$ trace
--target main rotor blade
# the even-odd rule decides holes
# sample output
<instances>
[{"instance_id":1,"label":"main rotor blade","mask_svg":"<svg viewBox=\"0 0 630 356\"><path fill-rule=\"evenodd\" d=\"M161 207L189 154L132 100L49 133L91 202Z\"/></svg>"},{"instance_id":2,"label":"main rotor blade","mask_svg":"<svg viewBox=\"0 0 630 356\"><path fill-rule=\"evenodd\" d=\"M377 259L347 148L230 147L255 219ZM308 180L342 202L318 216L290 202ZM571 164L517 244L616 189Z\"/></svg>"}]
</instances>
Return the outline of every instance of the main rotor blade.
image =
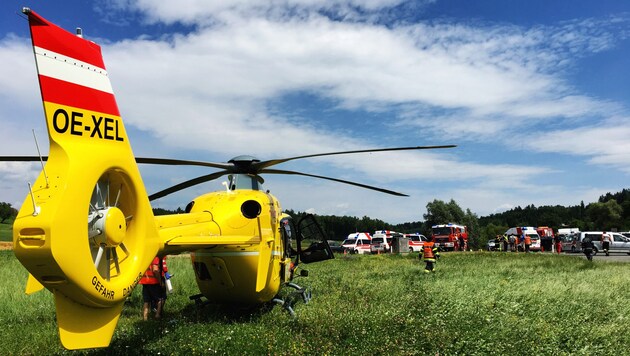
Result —
<instances>
[{"instance_id":1,"label":"main rotor blade","mask_svg":"<svg viewBox=\"0 0 630 356\"><path fill-rule=\"evenodd\" d=\"M210 167L214 168L225 169L231 169L233 165L226 163L218 163L201 161L197 161L174 159L155 158L147 157L136 157L135 159L137 163L142 164L174 165L186 165ZM39 161L41 157L37 156L0 156L0 161L28 162L29 161ZM47 161L48 156L42 156L43 161Z\"/></svg>"},{"instance_id":2,"label":"main rotor blade","mask_svg":"<svg viewBox=\"0 0 630 356\"><path fill-rule=\"evenodd\" d=\"M230 173L228 170L221 171L191 179L168 188L153 194L148 197L150 201L160 198L173 193L193 186L199 184L216 179L222 176Z\"/></svg>"},{"instance_id":3,"label":"main rotor blade","mask_svg":"<svg viewBox=\"0 0 630 356\"><path fill-rule=\"evenodd\" d=\"M230 169L234 166L232 164L224 163L218 163L201 161L197 161L174 159L154 158L136 157L135 159L137 163L146 164L172 165L188 165L209 167L223 169Z\"/></svg>"},{"instance_id":4,"label":"main rotor blade","mask_svg":"<svg viewBox=\"0 0 630 356\"><path fill-rule=\"evenodd\" d=\"M401 147L388 148L374 149L354 150L350 151L343 151L324 153L306 155L287 158L281 159L276 159L264 161L257 163L253 163L252 166L254 166L257 171L268 167L289 161L299 159L317 157L323 156L340 155L347 154L366 153L379 152L392 151L415 150L440 149L445 148L453 148L457 145L438 145L436 146L423 146Z\"/></svg>"},{"instance_id":5,"label":"main rotor blade","mask_svg":"<svg viewBox=\"0 0 630 356\"><path fill-rule=\"evenodd\" d=\"M21 162L36 161L40 161L40 157L38 156L0 156L0 161L12 161L16 162L21 161ZM48 156L42 156L43 161L47 161Z\"/></svg>"},{"instance_id":6,"label":"main rotor blade","mask_svg":"<svg viewBox=\"0 0 630 356\"><path fill-rule=\"evenodd\" d=\"M328 180L351 185L380 192L397 196L409 196L405 194L385 189L345 180L329 177L316 175L300 172L283 170L271 169L262 169L259 173L268 174L278 174L297 175L310 177Z\"/></svg>"}]
</instances>

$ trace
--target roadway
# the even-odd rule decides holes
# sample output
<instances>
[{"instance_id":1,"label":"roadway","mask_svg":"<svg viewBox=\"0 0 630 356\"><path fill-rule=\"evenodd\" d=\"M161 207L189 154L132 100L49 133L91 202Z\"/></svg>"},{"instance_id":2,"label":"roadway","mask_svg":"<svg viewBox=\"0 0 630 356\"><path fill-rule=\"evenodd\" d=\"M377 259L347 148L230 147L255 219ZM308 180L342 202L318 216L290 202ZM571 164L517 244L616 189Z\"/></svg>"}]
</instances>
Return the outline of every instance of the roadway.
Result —
<instances>
[{"instance_id":1,"label":"roadway","mask_svg":"<svg viewBox=\"0 0 630 356\"><path fill-rule=\"evenodd\" d=\"M593 258L594 261L598 261L621 262L630 262L630 256L625 252L610 252L609 256L607 256L603 253L599 251ZM567 255L575 256L582 258L586 258L583 253L567 253Z\"/></svg>"}]
</instances>

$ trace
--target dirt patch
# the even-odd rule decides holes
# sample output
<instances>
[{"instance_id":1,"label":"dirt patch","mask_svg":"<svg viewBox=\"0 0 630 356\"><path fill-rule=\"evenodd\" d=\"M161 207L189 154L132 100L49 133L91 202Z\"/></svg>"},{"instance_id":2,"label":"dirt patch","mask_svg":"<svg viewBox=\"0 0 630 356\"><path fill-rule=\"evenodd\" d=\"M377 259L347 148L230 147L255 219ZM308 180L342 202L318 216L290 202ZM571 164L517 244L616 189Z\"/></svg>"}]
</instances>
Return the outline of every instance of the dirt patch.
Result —
<instances>
[{"instance_id":1,"label":"dirt patch","mask_svg":"<svg viewBox=\"0 0 630 356\"><path fill-rule=\"evenodd\" d=\"M0 250L12 250L13 248L13 243L11 242L0 241Z\"/></svg>"}]
</instances>

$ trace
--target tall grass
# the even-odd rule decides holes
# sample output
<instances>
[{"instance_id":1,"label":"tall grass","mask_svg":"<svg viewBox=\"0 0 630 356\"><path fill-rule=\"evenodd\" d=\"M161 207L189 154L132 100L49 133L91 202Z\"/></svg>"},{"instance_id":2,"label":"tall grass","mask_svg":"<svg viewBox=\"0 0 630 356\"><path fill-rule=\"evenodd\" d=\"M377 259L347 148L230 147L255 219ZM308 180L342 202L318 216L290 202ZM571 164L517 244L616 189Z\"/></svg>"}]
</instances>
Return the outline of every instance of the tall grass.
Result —
<instances>
[{"instance_id":1,"label":"tall grass","mask_svg":"<svg viewBox=\"0 0 630 356\"><path fill-rule=\"evenodd\" d=\"M13 222L12 221L10 222L0 223L0 241L12 241L12 226Z\"/></svg>"},{"instance_id":2,"label":"tall grass","mask_svg":"<svg viewBox=\"0 0 630 356\"><path fill-rule=\"evenodd\" d=\"M597 256L593 264L574 256L543 254L479 253L444 253L434 274L425 275L416 255L339 256L334 260L308 266L310 277L296 280L299 284L311 286L314 300L307 304L297 303L295 320L279 307L244 309L211 305L198 308L187 297L198 293L189 259L181 257L169 257L169 266L174 274L175 293L168 297L165 320L142 322L140 287L128 300L109 348L85 352L99 354L135 354L139 353L186 354L272 354L276 355L325 354L523 354L584 354L624 354L630 346L626 331L630 320L628 263L602 263ZM0 325L7 326L1 335L4 354L38 354L65 353L58 341L51 293L47 292L28 297L22 294L26 273L10 252L1 252L0 257L0 274L5 278L0 288Z\"/></svg>"}]
</instances>

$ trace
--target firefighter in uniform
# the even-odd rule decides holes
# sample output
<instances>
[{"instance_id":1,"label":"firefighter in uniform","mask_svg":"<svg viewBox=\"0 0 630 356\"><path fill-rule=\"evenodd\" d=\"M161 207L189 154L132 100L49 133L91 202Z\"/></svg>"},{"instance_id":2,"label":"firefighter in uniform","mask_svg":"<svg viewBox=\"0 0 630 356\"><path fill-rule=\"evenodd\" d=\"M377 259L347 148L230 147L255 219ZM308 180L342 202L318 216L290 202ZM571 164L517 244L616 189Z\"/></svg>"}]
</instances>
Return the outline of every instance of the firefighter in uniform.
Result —
<instances>
[{"instance_id":1,"label":"firefighter in uniform","mask_svg":"<svg viewBox=\"0 0 630 356\"><path fill-rule=\"evenodd\" d=\"M593 257L593 251L594 245L590 237L588 235L583 238L583 239L581 243L581 247L586 257L589 261L592 261Z\"/></svg>"},{"instance_id":2,"label":"firefighter in uniform","mask_svg":"<svg viewBox=\"0 0 630 356\"><path fill-rule=\"evenodd\" d=\"M423 248L422 258L424 259L425 263L425 267L424 272L429 273L435 271L435 265L438 258L439 260L439 252L433 241L429 241L424 243Z\"/></svg>"},{"instance_id":3,"label":"firefighter in uniform","mask_svg":"<svg viewBox=\"0 0 630 356\"><path fill-rule=\"evenodd\" d=\"M530 252L531 238L530 236L524 233L523 232L523 236L525 247L525 252L529 253Z\"/></svg>"}]
</instances>

